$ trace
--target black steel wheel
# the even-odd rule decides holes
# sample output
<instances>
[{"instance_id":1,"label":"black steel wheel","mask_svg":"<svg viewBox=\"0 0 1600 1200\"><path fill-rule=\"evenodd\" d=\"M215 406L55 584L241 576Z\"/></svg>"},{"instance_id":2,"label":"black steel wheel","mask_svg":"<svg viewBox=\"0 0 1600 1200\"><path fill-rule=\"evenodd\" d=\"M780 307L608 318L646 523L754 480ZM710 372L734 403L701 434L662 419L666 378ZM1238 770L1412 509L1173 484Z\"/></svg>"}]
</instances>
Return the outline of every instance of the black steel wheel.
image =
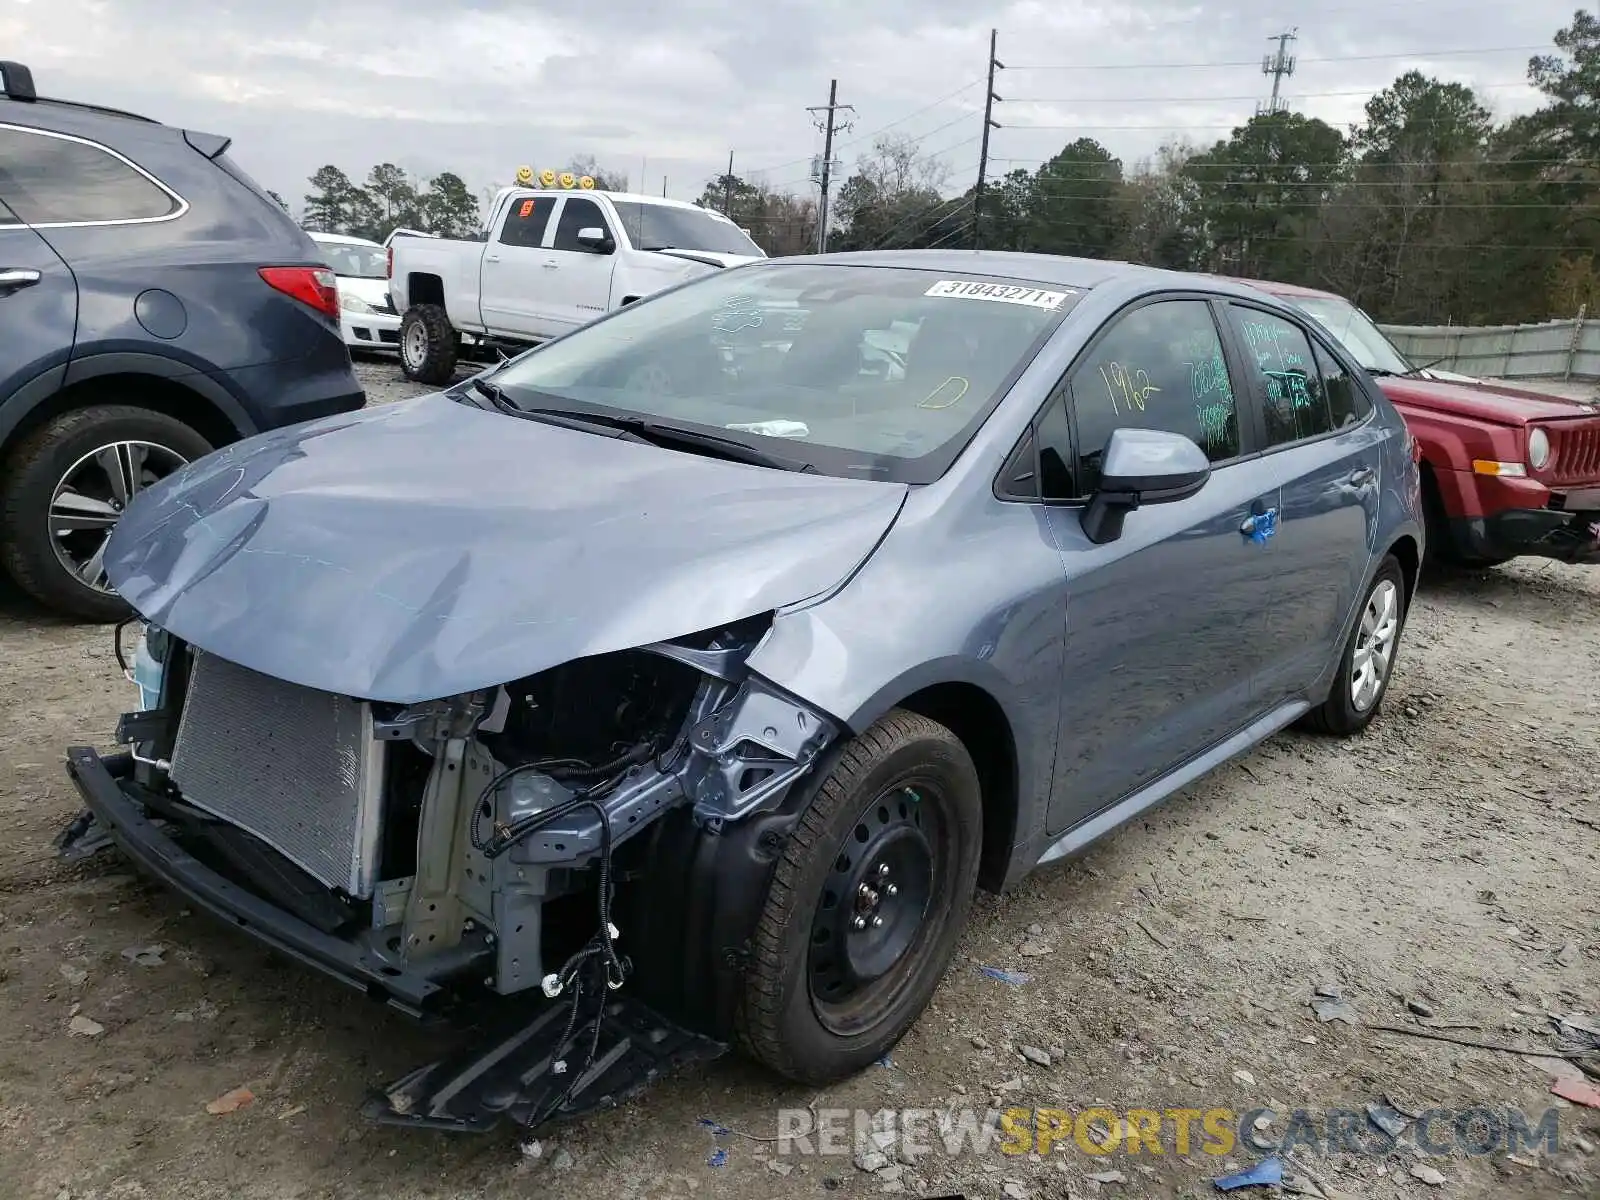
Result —
<instances>
[{"instance_id":1,"label":"black steel wheel","mask_svg":"<svg viewBox=\"0 0 1600 1200\"><path fill-rule=\"evenodd\" d=\"M964 746L948 729L920 715L896 709L843 747L807 805L778 862L759 918L736 1024L746 1052L782 1075L811 1085L838 1081L877 1060L902 1037L925 1008L951 960L975 890L982 826L982 798L976 771Z\"/></svg>"},{"instance_id":2,"label":"black steel wheel","mask_svg":"<svg viewBox=\"0 0 1600 1200\"><path fill-rule=\"evenodd\" d=\"M926 780L900 785L869 803L839 849L814 912L808 961L810 998L821 1024L843 1036L856 1032L896 986L902 985L914 955L908 954L927 930L926 918L932 893L941 800ZM925 796L934 800L924 807Z\"/></svg>"}]
</instances>

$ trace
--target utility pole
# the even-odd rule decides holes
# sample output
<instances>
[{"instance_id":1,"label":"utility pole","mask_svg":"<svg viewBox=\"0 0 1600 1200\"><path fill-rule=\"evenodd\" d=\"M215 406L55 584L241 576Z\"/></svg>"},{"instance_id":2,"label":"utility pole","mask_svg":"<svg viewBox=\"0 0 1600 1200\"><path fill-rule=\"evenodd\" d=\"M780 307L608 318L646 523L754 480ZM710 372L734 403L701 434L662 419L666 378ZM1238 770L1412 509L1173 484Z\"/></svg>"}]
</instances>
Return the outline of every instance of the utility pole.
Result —
<instances>
[{"instance_id":1,"label":"utility pole","mask_svg":"<svg viewBox=\"0 0 1600 1200\"><path fill-rule=\"evenodd\" d=\"M1287 53L1288 45L1297 39L1297 27L1268 39L1277 43L1276 53L1264 56L1262 67L1263 75L1272 75L1273 81L1270 100L1264 106L1258 103L1257 115L1272 115L1284 110L1286 106L1280 102L1280 89L1282 80L1295 72L1296 59Z\"/></svg>"},{"instance_id":2,"label":"utility pole","mask_svg":"<svg viewBox=\"0 0 1600 1200\"><path fill-rule=\"evenodd\" d=\"M997 40L997 30L992 29L989 47L986 97L977 181L973 204L973 249L981 247L981 215L986 175L990 130L1001 126L992 118L993 104L1001 99L994 91L996 69L1004 69L1004 65L996 58Z\"/></svg>"},{"instance_id":3,"label":"utility pole","mask_svg":"<svg viewBox=\"0 0 1600 1200\"><path fill-rule=\"evenodd\" d=\"M734 152L730 150L727 170L724 180L723 215L730 215L733 177Z\"/></svg>"},{"instance_id":4,"label":"utility pole","mask_svg":"<svg viewBox=\"0 0 1600 1200\"><path fill-rule=\"evenodd\" d=\"M836 122L836 113L840 111L854 112L853 106L838 104L837 99L837 79L830 81L829 100L827 106L809 106L807 110L813 114L825 113L825 117L818 117L819 127L825 131L825 144L819 170L820 195L818 215L817 253L826 252L829 192L833 167L832 156L834 135L850 128L850 122Z\"/></svg>"}]
</instances>

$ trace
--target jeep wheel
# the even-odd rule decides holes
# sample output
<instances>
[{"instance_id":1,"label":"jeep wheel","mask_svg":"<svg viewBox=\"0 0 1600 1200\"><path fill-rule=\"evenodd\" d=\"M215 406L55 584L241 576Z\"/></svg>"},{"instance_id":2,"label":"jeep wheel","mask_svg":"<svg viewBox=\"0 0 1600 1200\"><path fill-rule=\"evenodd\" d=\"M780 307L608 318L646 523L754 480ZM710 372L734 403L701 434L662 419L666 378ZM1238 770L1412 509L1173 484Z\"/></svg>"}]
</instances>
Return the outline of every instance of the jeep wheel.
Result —
<instances>
[{"instance_id":1,"label":"jeep wheel","mask_svg":"<svg viewBox=\"0 0 1600 1200\"><path fill-rule=\"evenodd\" d=\"M86 408L61 414L27 436L6 460L0 491L0 559L20 588L51 609L90 621L115 621L130 611L106 580L102 557L126 503L145 488L213 449L201 435L172 417L146 409L117 405Z\"/></svg>"},{"instance_id":2,"label":"jeep wheel","mask_svg":"<svg viewBox=\"0 0 1600 1200\"><path fill-rule=\"evenodd\" d=\"M779 857L755 932L736 1022L741 1043L754 1058L790 1079L815 1086L835 1082L872 1064L897 1042L926 1007L950 962L975 890L982 829L981 794L975 767L961 742L946 728L921 716L895 709L844 748L829 776L821 782Z\"/></svg>"},{"instance_id":3,"label":"jeep wheel","mask_svg":"<svg viewBox=\"0 0 1600 1200\"><path fill-rule=\"evenodd\" d=\"M1404 574L1394 555L1385 556L1363 600L1359 617L1348 641L1330 693L1321 706L1307 714L1304 722L1314 731L1343 736L1359 733L1377 716L1391 679L1407 612Z\"/></svg>"},{"instance_id":4,"label":"jeep wheel","mask_svg":"<svg viewBox=\"0 0 1600 1200\"><path fill-rule=\"evenodd\" d=\"M403 373L408 379L436 386L450 382L455 372L459 351L459 339L444 308L433 304L422 304L411 307L403 316L399 337L399 355Z\"/></svg>"}]
</instances>

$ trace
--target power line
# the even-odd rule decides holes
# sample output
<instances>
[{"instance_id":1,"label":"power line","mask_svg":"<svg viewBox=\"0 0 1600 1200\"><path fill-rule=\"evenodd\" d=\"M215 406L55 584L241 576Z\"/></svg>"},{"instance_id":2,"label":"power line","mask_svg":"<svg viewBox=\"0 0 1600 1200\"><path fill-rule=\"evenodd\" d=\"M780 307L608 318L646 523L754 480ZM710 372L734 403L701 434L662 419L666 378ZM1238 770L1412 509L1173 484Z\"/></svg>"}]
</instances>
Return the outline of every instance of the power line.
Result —
<instances>
[{"instance_id":1,"label":"power line","mask_svg":"<svg viewBox=\"0 0 1600 1200\"><path fill-rule=\"evenodd\" d=\"M1121 97L1104 95L1069 97L1014 97L1007 103L1050 105L1081 104L1199 103L1241 102L1257 99L1256 95L1164 95ZM1311 99L1377 95L1385 89L1362 88L1314 92L1295 92L1285 97L1289 101ZM1516 88L1532 88L1524 79L1512 82L1483 84L1460 84L1474 91L1483 91Z\"/></svg>"},{"instance_id":2,"label":"power line","mask_svg":"<svg viewBox=\"0 0 1600 1200\"><path fill-rule=\"evenodd\" d=\"M1387 167L1405 167L1428 168L1448 166L1501 167L1536 166L1577 166L1600 167L1600 159L1558 158L1539 159L1520 158L1514 159L1411 160L1372 164ZM1215 165L1228 168L1310 168L1334 170L1360 165L1346 159L1296 162L1274 161L1232 161ZM1048 159L997 158L990 161L1038 165L1053 161ZM1109 168L1116 164L1074 163L1074 168L1086 168L1104 165Z\"/></svg>"},{"instance_id":3,"label":"power line","mask_svg":"<svg viewBox=\"0 0 1600 1200\"><path fill-rule=\"evenodd\" d=\"M1199 122L1148 122L1132 124L1088 122L1075 122L1060 124L1012 124L1007 127L1013 131L1027 130L1050 131L1090 130L1176 132L1191 130L1231 129L1248 125L1256 118L1242 118L1229 121ZM1436 128L1460 128L1461 122L1452 117L1414 120L1406 123L1406 129L1414 131ZM1316 120L1337 129L1332 122L1305 114L1294 114L1304 116L1309 120Z\"/></svg>"},{"instance_id":4,"label":"power line","mask_svg":"<svg viewBox=\"0 0 1600 1200\"><path fill-rule=\"evenodd\" d=\"M971 80L946 95L865 134L839 142L835 149L840 149L863 142L934 109L944 105L963 93L981 85L983 81L979 78ZM814 155L751 169L753 174L762 174L814 161ZM964 113L957 121L965 119L968 114Z\"/></svg>"},{"instance_id":5,"label":"power line","mask_svg":"<svg viewBox=\"0 0 1600 1200\"><path fill-rule=\"evenodd\" d=\"M997 43L997 30L991 29L988 58L986 95L981 140L981 145L973 207L973 250L981 247L981 204L985 186L990 130L1000 128L999 123L992 118L993 104L1001 99L994 91L995 72L1005 67L996 57Z\"/></svg>"},{"instance_id":6,"label":"power line","mask_svg":"<svg viewBox=\"0 0 1600 1200\"><path fill-rule=\"evenodd\" d=\"M892 128L933 109L948 103L959 95L981 85L983 79L973 79L956 90L905 116L857 137L840 143L840 148L857 144L874 138ZM924 138L966 118L971 113L964 113L956 120L920 136Z\"/></svg>"},{"instance_id":7,"label":"power line","mask_svg":"<svg viewBox=\"0 0 1600 1200\"><path fill-rule=\"evenodd\" d=\"M1547 53L1557 49L1551 42L1538 45L1445 50L1412 51L1397 53L1302 58L1297 61L1302 64L1345 63L1369 61L1382 61L1518 53ZM1010 69L1022 71L1075 71L1090 72L1128 70L1164 71L1182 69L1210 69L1252 67L1259 65L1253 60L1174 63L1153 62L1104 64L1060 64L1014 67Z\"/></svg>"}]
</instances>

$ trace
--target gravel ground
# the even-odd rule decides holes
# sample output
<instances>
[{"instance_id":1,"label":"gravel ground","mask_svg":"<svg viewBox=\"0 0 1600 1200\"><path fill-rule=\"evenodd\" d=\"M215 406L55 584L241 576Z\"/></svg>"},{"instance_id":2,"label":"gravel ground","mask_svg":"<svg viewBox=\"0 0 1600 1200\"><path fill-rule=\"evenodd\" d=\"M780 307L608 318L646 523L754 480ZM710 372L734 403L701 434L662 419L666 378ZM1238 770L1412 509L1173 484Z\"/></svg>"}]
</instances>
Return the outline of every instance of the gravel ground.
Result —
<instances>
[{"instance_id":1,"label":"gravel ground","mask_svg":"<svg viewBox=\"0 0 1600 1200\"><path fill-rule=\"evenodd\" d=\"M1017 1197L1176 1197L1214 1194L1208 1179L1258 1156L1174 1152L1089 1156L1069 1141L1045 1157L935 1153L870 1175L845 1158L780 1156L771 1141L780 1108L1086 1107L1275 1110L1264 1136L1282 1136L1288 1110L1492 1106L1537 1115L1559 1105L1559 1149L1422 1159L1403 1146L1383 1157L1299 1152L1301 1176L1344 1198L1600 1196L1600 1113L1552 1098L1549 1060L1381 1032L1373 1024L1449 1026L1448 1036L1521 1047L1552 1047L1550 1014L1600 1011L1600 815L1594 759L1600 742L1600 573L1538 563L1425 581L1382 718L1348 744L1287 732L1104 841L1079 861L1042 870L1005 898L984 897L935 1004L885 1064L821 1096L781 1086L733 1058L665 1082L622 1110L542 1133L538 1157L523 1151L513 1130L470 1139L368 1127L355 1111L368 1089L431 1057L438 1047L405 1021L264 952L136 876L115 854L72 867L53 860L49 840L78 809L60 765L65 745L106 742L131 693L113 664L109 631L54 622L7 592L0 600L0 818L11 832L0 851L0 1195L19 1200L450 1198L879 1195ZM1339 988L1358 1023L1320 1022L1307 1002L1325 984ZM360 367L376 402L412 393L391 363ZM255 1101L230 1113L208 1113L207 1103L244 1086ZM980 964L1029 973L1017 986L982 975ZM1017 1046L1044 1049L1049 1067L1024 1060ZM142 965L124 952L155 946ZM738 1131L718 1136L701 1117Z\"/></svg>"}]
</instances>

